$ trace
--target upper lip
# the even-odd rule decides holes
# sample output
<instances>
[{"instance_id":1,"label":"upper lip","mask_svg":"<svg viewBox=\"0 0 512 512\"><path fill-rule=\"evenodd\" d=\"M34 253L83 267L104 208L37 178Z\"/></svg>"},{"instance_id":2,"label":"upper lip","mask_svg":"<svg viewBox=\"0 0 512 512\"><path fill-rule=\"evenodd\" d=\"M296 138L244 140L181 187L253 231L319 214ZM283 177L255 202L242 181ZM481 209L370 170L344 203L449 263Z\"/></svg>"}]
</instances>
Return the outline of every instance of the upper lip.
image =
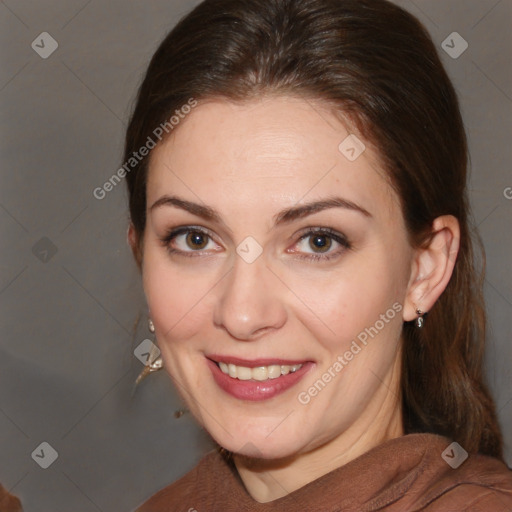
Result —
<instances>
[{"instance_id":1,"label":"upper lip","mask_svg":"<svg viewBox=\"0 0 512 512\"><path fill-rule=\"evenodd\" d=\"M222 362L239 366L251 368L263 366L278 365L289 365L289 366L307 363L307 360L288 360L277 358L268 358L246 359L225 355L218 355L208 355L207 358L217 363Z\"/></svg>"}]
</instances>

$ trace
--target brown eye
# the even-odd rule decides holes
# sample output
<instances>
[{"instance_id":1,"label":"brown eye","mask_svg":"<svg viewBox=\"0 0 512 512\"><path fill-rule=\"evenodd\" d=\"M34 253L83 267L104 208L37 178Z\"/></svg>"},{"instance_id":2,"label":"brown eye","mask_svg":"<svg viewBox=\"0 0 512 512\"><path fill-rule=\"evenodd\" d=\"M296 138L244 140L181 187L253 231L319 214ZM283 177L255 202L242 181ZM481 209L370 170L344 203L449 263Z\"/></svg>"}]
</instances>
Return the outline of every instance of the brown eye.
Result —
<instances>
[{"instance_id":1,"label":"brown eye","mask_svg":"<svg viewBox=\"0 0 512 512\"><path fill-rule=\"evenodd\" d=\"M313 250L320 249L320 251L315 252L327 252L330 248L332 244L332 239L329 235L321 234L316 234L318 235L308 237L310 241L309 245Z\"/></svg>"},{"instance_id":2,"label":"brown eye","mask_svg":"<svg viewBox=\"0 0 512 512\"><path fill-rule=\"evenodd\" d=\"M199 231L190 231L186 238L186 242L189 248L194 249L203 249L207 245L209 236Z\"/></svg>"},{"instance_id":3,"label":"brown eye","mask_svg":"<svg viewBox=\"0 0 512 512\"><path fill-rule=\"evenodd\" d=\"M347 238L342 234L330 228L322 227L310 229L303 234L296 245L299 249L292 251L300 259L309 260L318 262L327 261L331 259L340 257L347 250L351 249L351 245ZM338 247L338 250L330 250L334 248Z\"/></svg>"},{"instance_id":4,"label":"brown eye","mask_svg":"<svg viewBox=\"0 0 512 512\"><path fill-rule=\"evenodd\" d=\"M210 242L215 245L210 234L202 230L202 229L185 226L172 230L166 235L160 239L162 245L166 248L169 253L184 256L200 256L205 254L201 251L206 248L206 251Z\"/></svg>"}]
</instances>

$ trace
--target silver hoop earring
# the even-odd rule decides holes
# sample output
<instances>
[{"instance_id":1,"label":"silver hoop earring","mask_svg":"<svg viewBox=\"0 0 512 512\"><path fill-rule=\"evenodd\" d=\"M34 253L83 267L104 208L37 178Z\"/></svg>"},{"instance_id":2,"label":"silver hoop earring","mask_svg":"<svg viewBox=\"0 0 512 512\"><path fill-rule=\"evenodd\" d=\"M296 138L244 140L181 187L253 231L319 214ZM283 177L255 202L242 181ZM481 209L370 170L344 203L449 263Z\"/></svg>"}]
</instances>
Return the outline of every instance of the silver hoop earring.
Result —
<instances>
[{"instance_id":1,"label":"silver hoop earring","mask_svg":"<svg viewBox=\"0 0 512 512\"><path fill-rule=\"evenodd\" d=\"M151 333L154 333L155 331L154 323L153 322L151 318L148 318L148 328Z\"/></svg>"}]
</instances>

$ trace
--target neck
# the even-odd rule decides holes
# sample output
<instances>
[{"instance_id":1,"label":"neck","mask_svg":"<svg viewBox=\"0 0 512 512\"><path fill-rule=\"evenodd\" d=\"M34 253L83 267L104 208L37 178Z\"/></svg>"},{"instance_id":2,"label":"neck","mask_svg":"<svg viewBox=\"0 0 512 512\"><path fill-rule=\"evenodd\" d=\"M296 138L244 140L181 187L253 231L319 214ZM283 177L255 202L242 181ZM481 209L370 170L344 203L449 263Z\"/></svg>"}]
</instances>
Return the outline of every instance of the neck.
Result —
<instances>
[{"instance_id":1,"label":"neck","mask_svg":"<svg viewBox=\"0 0 512 512\"><path fill-rule=\"evenodd\" d=\"M233 458L238 472L248 492L257 502L264 503L273 501L294 491L338 468L386 441L404 435L402 421L400 395L392 390L398 388L398 384L395 388L382 385L362 415L344 432L327 442L310 450L281 459L254 459L235 454Z\"/></svg>"}]
</instances>

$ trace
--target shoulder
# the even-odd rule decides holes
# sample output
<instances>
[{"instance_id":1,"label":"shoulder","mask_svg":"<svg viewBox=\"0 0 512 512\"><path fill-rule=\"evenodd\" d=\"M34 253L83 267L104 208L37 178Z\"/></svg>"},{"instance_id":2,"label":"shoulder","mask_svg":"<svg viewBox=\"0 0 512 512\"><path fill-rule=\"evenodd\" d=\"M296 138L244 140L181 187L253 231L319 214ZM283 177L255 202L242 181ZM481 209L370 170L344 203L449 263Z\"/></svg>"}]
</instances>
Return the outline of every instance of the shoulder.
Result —
<instances>
[{"instance_id":1,"label":"shoulder","mask_svg":"<svg viewBox=\"0 0 512 512\"><path fill-rule=\"evenodd\" d=\"M431 459L425 472L425 488L419 501L417 510L424 510L430 512L456 510L460 512L507 512L512 511L512 471L504 463L497 459L479 454L471 454L459 466L453 467L447 462L448 458L439 457L438 453L436 457Z\"/></svg>"},{"instance_id":2,"label":"shoulder","mask_svg":"<svg viewBox=\"0 0 512 512\"><path fill-rule=\"evenodd\" d=\"M444 437L433 434L411 434L390 441L376 448L359 460L373 459L367 465L379 484L364 503L364 510L385 510L391 512L469 512L512 512L512 471L500 460L479 454L469 454L459 445ZM379 466L383 466L385 460L385 471L377 472Z\"/></svg>"},{"instance_id":3,"label":"shoulder","mask_svg":"<svg viewBox=\"0 0 512 512\"><path fill-rule=\"evenodd\" d=\"M141 506L135 512L188 512L226 510L296 510L297 503L303 504L302 510L338 509L399 512L445 512L449 511L466 512L512 512L512 471L502 462L493 458L477 454L461 457L465 452L451 452L452 443L446 438L431 434L412 434L386 442L340 468L270 504L262 505L255 502L248 496L234 467L217 451L209 452L192 470L179 480L158 492Z\"/></svg>"},{"instance_id":4,"label":"shoulder","mask_svg":"<svg viewBox=\"0 0 512 512\"><path fill-rule=\"evenodd\" d=\"M219 495L219 487L226 486L235 478L229 464L218 451L214 450L205 455L194 468L177 481L162 489L137 508L135 512L163 512L167 511L180 512L192 512L199 507L204 507L206 501Z\"/></svg>"}]
</instances>

